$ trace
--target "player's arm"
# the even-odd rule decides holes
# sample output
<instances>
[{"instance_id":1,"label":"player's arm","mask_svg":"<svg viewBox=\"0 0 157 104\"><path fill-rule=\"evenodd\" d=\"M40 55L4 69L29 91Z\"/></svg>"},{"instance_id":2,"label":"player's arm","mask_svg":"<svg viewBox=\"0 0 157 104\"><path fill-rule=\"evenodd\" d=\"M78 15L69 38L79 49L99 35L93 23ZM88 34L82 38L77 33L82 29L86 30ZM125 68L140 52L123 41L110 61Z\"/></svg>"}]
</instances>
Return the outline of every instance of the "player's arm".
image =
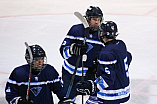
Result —
<instances>
[{"instance_id":1,"label":"player's arm","mask_svg":"<svg viewBox=\"0 0 157 104\"><path fill-rule=\"evenodd\" d=\"M112 68L115 66L111 65L99 65L99 67L98 67L101 74L95 81L95 83L96 83L99 90L105 89L106 88L114 84L115 78L116 77L115 70Z\"/></svg>"},{"instance_id":2,"label":"player's arm","mask_svg":"<svg viewBox=\"0 0 157 104\"><path fill-rule=\"evenodd\" d=\"M104 53L103 51L103 53L99 55L98 62L99 62L98 69L99 72L97 72L101 75L96 79L95 83L96 82L98 88L103 89L108 87L114 84L115 79L116 77L116 73L114 68L116 63L117 63L117 61L115 57L110 53L106 53L108 52ZM102 81L103 83L100 82Z\"/></svg>"},{"instance_id":3,"label":"player's arm","mask_svg":"<svg viewBox=\"0 0 157 104\"><path fill-rule=\"evenodd\" d=\"M68 59L70 57L74 55L80 55L85 54L88 48L88 45L86 44L81 43L83 44L81 44L77 43L78 39L77 38L79 37L79 33L78 28L77 26L73 26L69 31L67 35L66 36L66 37L63 41L61 46L60 47L60 53L64 59Z\"/></svg>"},{"instance_id":4,"label":"player's arm","mask_svg":"<svg viewBox=\"0 0 157 104\"><path fill-rule=\"evenodd\" d=\"M9 104L24 104L25 103L30 104L34 104L31 102L26 100L26 98L21 98L23 97L19 96L19 89L18 91L19 87L19 86L16 79L16 76L18 76L16 73L15 69L11 74L7 82L5 89L6 99Z\"/></svg>"},{"instance_id":5,"label":"player's arm","mask_svg":"<svg viewBox=\"0 0 157 104\"><path fill-rule=\"evenodd\" d=\"M64 98L65 96L65 91L63 89L63 82L60 76L56 70L55 71L54 67L51 67L54 69L49 69L50 71L49 70L49 75L52 75L47 77L49 77L53 80L51 82L53 83L50 83L50 90L54 92L53 93L57 95L57 96L60 100Z\"/></svg>"},{"instance_id":6,"label":"player's arm","mask_svg":"<svg viewBox=\"0 0 157 104\"><path fill-rule=\"evenodd\" d=\"M72 40L69 38L73 36L71 36L67 35L65 39L63 41L61 46L60 47L60 52L61 56L65 59L67 59L72 56L70 53L70 46L73 40Z\"/></svg>"},{"instance_id":7,"label":"player's arm","mask_svg":"<svg viewBox=\"0 0 157 104\"><path fill-rule=\"evenodd\" d=\"M87 95L91 95L95 93L96 89L101 90L105 89L105 88L109 87L109 86L114 84L115 76L115 72L107 68L103 68L103 70L101 70L102 74L102 75L97 78L96 79L95 81L91 80L88 80L83 82L79 82L77 83L77 87L76 89L78 93L78 95L82 95L80 94Z\"/></svg>"},{"instance_id":8,"label":"player's arm","mask_svg":"<svg viewBox=\"0 0 157 104\"><path fill-rule=\"evenodd\" d=\"M10 76L7 82L5 89L6 99L8 102L10 104L10 102L14 102L19 96L18 95L18 87L17 82L15 76L16 74L14 69Z\"/></svg>"},{"instance_id":9,"label":"player's arm","mask_svg":"<svg viewBox=\"0 0 157 104\"><path fill-rule=\"evenodd\" d=\"M106 57L107 56L103 57L102 55L100 59L98 59L99 64L98 67L98 73L100 74L98 78L97 77L95 81L90 80L86 81L85 81L82 83L77 83L77 91L82 94L93 94L93 90L94 92L96 87L97 88L100 90L102 90L114 84L114 81L116 76L114 68L114 64L116 63L116 60L109 55Z\"/></svg>"},{"instance_id":10,"label":"player's arm","mask_svg":"<svg viewBox=\"0 0 157 104\"><path fill-rule=\"evenodd\" d=\"M67 59L72 56L70 53L70 47L72 43L75 43L75 38L76 40L75 36L76 34L75 30L76 32L75 26L72 26L67 34L60 47L60 53L64 59Z\"/></svg>"},{"instance_id":11,"label":"player's arm","mask_svg":"<svg viewBox=\"0 0 157 104\"><path fill-rule=\"evenodd\" d=\"M127 62L129 66L132 60L132 56L130 52L127 52L127 60L128 58Z\"/></svg>"},{"instance_id":12,"label":"player's arm","mask_svg":"<svg viewBox=\"0 0 157 104\"><path fill-rule=\"evenodd\" d=\"M12 103L16 101L16 100L19 96L18 95L18 86L9 82L14 81L10 79L9 79L6 85L5 90L6 95L6 99L8 103L12 102Z\"/></svg>"}]
</instances>

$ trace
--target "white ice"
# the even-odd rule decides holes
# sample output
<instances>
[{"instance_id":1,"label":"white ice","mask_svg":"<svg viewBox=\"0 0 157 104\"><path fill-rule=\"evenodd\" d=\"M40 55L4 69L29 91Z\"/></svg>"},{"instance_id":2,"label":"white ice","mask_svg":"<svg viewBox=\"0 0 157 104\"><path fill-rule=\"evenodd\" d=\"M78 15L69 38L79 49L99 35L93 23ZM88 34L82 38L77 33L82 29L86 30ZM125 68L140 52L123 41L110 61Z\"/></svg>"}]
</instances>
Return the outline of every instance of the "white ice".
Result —
<instances>
[{"instance_id":1,"label":"white ice","mask_svg":"<svg viewBox=\"0 0 157 104\"><path fill-rule=\"evenodd\" d=\"M38 44L42 46L46 52L48 59L48 63L54 66L61 75L61 68L63 60L59 52L59 48L68 31L72 25L80 23L80 22L72 13L76 11L80 11L83 15L89 5L95 5L101 7L105 15L105 20L112 20L116 22L118 26L119 33L118 39L122 39L126 43L128 50L132 53L133 59L129 69L131 82L131 100L125 104L156 104L157 100L157 70L156 66L157 52L157 43L156 45L157 37L157 0L145 0L141 1L135 0L109 0L111 1L103 0L75 0L77 1L69 0L65 1L61 0L44 0L46 1L40 0L27 1L23 0L19 1L20 0L6 0L4 1L0 0L0 80L0 104L6 104L4 91L5 85L10 74L13 69L18 66L26 63L24 56L25 50L26 48L23 42L27 42L31 45ZM58 100L56 96L54 95L55 104L57 104ZM81 97L78 97L77 104L81 103ZM85 99L89 98L86 95Z\"/></svg>"}]
</instances>

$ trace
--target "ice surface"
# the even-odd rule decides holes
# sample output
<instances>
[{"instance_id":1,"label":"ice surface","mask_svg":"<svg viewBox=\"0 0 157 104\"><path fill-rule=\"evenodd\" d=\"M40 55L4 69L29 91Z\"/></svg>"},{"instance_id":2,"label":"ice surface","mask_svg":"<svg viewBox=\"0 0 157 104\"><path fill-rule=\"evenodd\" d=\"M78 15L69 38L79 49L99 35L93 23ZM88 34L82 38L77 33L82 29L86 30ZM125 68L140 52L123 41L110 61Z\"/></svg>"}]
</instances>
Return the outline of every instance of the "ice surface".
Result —
<instances>
[{"instance_id":1,"label":"ice surface","mask_svg":"<svg viewBox=\"0 0 157 104\"><path fill-rule=\"evenodd\" d=\"M69 5L66 10L63 8L66 8L65 1L60 0L56 1L52 0L52 1L47 0L42 4L42 0L31 2L21 1L16 4L8 0L5 2L0 1L0 49L0 85L0 104L6 104L4 90L6 82L12 70L16 67L25 63L26 63L24 56L25 51L26 47L25 48L24 42L28 42L28 44L38 44L42 46L45 50L48 57L48 63L53 65L61 75L61 67L63 60L59 53L59 48L66 34L72 25L80 23L77 17L73 16L73 12L76 11L84 12L90 3L88 0L83 1L89 4L84 4L77 6L82 8L76 8L76 4L70 0L66 1ZM125 104L156 104L157 100L157 70L156 66L157 52L157 43L156 45L157 37L157 1L153 0L145 0L142 2L137 2L137 0L125 0L119 0L104 1L101 0L97 2L91 0L91 4L95 3L102 8L105 13L105 20L112 20L116 22L118 26L119 33L118 39L122 39L126 44L129 51L132 53L133 59L129 69L131 81L131 97L130 101ZM57 4L62 3L58 9L52 2L53 1ZM80 104L81 98L79 95L76 103ZM55 104L57 104L58 100L56 96L54 96ZM19 10L21 4L26 8ZM54 6L52 7L47 3L49 2ZM30 5L25 5L25 2L28 4ZM88 95L84 98L87 99ZM14 6L11 8L10 5ZM121 8L123 5L123 9ZM11 13L11 9L13 8ZM38 8L38 12L36 11ZM112 6L113 8L109 7ZM35 5L35 7L32 6Z\"/></svg>"}]
</instances>

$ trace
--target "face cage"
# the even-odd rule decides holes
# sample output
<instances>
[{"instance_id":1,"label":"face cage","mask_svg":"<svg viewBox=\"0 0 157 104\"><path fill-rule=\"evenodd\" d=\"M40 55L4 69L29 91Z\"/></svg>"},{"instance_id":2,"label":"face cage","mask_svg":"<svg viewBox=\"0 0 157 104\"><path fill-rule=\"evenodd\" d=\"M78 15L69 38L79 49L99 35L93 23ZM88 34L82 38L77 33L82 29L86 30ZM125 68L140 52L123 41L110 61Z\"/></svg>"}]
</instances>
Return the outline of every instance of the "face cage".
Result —
<instances>
[{"instance_id":1,"label":"face cage","mask_svg":"<svg viewBox=\"0 0 157 104\"><path fill-rule=\"evenodd\" d=\"M47 57L41 57L37 58L34 58L33 61L32 65L32 69L39 72L41 71L46 67L47 63Z\"/></svg>"},{"instance_id":2,"label":"face cage","mask_svg":"<svg viewBox=\"0 0 157 104\"><path fill-rule=\"evenodd\" d=\"M119 35L116 31L116 33L111 32L113 33L108 32L104 33L100 30L100 32L98 34L99 39L102 43L104 38L111 39L117 39L115 38ZM112 35L111 36L111 34L112 34Z\"/></svg>"},{"instance_id":3,"label":"face cage","mask_svg":"<svg viewBox=\"0 0 157 104\"><path fill-rule=\"evenodd\" d=\"M33 62L31 63L29 63L29 60L31 59L27 59L28 64L31 65L32 70L39 72L41 71L46 67L47 63L47 57L35 57L37 58L33 58Z\"/></svg>"}]
</instances>

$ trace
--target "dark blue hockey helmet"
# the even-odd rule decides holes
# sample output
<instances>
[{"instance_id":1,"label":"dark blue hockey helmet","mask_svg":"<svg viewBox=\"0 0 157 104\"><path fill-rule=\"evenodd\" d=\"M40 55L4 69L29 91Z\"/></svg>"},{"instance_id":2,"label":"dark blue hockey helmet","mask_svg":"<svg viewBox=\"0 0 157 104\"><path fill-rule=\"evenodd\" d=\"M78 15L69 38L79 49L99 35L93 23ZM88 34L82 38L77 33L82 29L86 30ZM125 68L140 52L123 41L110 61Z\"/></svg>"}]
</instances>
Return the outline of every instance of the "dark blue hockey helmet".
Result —
<instances>
[{"instance_id":1,"label":"dark blue hockey helmet","mask_svg":"<svg viewBox=\"0 0 157 104\"><path fill-rule=\"evenodd\" d=\"M33 46L29 46L31 50L33 58L40 57L46 57L45 51L42 49L43 48L38 45L31 45ZM25 57L28 58L30 58L30 56L27 48L26 50Z\"/></svg>"},{"instance_id":2,"label":"dark blue hockey helmet","mask_svg":"<svg viewBox=\"0 0 157 104\"><path fill-rule=\"evenodd\" d=\"M47 62L47 58L45 52L42 47L41 47L38 45L31 45L33 46L29 46L31 50L33 58L33 62L31 64L30 61L30 55L28 51L28 49L26 49L25 58L26 59L28 64L31 65L32 71L33 74L37 74L42 70L45 68Z\"/></svg>"},{"instance_id":3,"label":"dark blue hockey helmet","mask_svg":"<svg viewBox=\"0 0 157 104\"><path fill-rule=\"evenodd\" d=\"M100 8L99 7L91 6L87 9L86 14L86 16L89 17L94 17L92 16L97 17L103 17L103 14Z\"/></svg>"},{"instance_id":4,"label":"dark blue hockey helmet","mask_svg":"<svg viewBox=\"0 0 157 104\"><path fill-rule=\"evenodd\" d=\"M118 33L117 34L118 30L116 23L112 21L105 21L105 23L102 23L100 27L99 38L101 40L104 38L111 39L115 39L117 37Z\"/></svg>"}]
</instances>

